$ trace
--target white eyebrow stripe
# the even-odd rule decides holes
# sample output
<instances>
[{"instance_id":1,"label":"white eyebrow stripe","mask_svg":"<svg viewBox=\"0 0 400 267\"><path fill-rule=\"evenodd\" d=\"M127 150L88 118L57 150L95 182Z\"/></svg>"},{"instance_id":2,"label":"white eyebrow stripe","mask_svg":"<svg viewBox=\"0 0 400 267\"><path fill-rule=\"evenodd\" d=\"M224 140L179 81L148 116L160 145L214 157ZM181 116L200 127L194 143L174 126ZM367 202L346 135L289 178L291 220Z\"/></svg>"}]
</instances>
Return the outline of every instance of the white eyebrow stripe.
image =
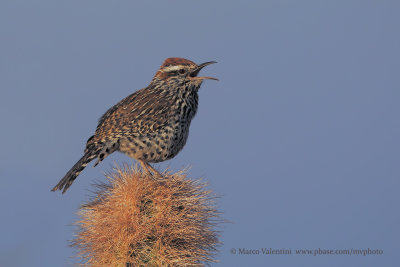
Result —
<instances>
[{"instance_id":1,"label":"white eyebrow stripe","mask_svg":"<svg viewBox=\"0 0 400 267\"><path fill-rule=\"evenodd\" d=\"M162 70L165 72L175 71L183 68L183 66L175 66L177 65L173 66L164 67Z\"/></svg>"}]
</instances>

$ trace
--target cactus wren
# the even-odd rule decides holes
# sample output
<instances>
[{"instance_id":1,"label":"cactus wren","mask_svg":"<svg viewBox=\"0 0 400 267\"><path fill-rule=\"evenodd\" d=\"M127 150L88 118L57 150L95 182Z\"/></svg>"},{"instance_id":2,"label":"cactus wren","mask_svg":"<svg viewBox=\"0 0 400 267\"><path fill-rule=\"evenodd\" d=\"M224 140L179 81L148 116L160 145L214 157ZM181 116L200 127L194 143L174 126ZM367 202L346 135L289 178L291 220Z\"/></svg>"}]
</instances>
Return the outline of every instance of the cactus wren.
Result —
<instances>
[{"instance_id":1,"label":"cactus wren","mask_svg":"<svg viewBox=\"0 0 400 267\"><path fill-rule=\"evenodd\" d=\"M163 63L148 86L128 96L109 109L100 119L94 135L88 139L83 156L68 172L51 191L61 190L66 191L91 160L96 159L95 166L113 152L119 151L124 153L140 162L145 172L153 172L156 176L161 176L149 163L161 162L173 158L184 146L188 137L190 123L196 113L198 105L198 91L204 79L218 80L212 77L197 77L201 69L210 64L217 63L213 61L198 65L189 60L181 58L168 58Z\"/></svg>"}]
</instances>

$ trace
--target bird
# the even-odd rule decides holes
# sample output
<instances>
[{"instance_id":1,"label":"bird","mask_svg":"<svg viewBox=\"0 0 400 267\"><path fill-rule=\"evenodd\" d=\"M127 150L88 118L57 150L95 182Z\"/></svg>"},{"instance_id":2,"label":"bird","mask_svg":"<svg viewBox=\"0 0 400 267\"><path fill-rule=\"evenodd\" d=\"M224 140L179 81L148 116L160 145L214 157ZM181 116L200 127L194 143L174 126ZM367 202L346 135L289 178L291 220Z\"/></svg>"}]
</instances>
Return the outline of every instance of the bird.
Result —
<instances>
[{"instance_id":1,"label":"bird","mask_svg":"<svg viewBox=\"0 0 400 267\"><path fill-rule=\"evenodd\" d=\"M94 134L87 141L84 154L51 191L60 190L64 194L83 170L91 161L96 160L93 166L97 165L113 152L119 151L138 161L144 171L158 177L163 176L149 164L165 161L174 157L182 150L188 138L190 124L198 109L198 91L204 80L218 80L217 78L205 76L198 76L200 70L209 65L217 62L213 61L197 64L190 60L183 58L172 57L166 59L162 64L147 87L141 89L131 94L110 108L100 118Z\"/></svg>"}]
</instances>

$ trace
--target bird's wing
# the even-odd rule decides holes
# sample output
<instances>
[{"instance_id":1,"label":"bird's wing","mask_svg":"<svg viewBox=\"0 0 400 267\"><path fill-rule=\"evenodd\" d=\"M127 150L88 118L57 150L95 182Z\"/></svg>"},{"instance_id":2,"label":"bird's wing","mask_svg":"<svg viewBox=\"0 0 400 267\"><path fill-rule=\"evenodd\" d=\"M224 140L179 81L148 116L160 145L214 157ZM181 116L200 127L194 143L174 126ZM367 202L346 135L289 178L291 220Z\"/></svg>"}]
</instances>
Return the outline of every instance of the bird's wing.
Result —
<instances>
[{"instance_id":1,"label":"bird's wing","mask_svg":"<svg viewBox=\"0 0 400 267\"><path fill-rule=\"evenodd\" d=\"M112 107L100 118L94 138L98 141L106 141L110 138L114 139L125 135L136 134L143 135L156 132L165 127L171 114L169 113L170 107L168 99L172 96L155 89L151 90L144 88L130 95Z\"/></svg>"}]
</instances>

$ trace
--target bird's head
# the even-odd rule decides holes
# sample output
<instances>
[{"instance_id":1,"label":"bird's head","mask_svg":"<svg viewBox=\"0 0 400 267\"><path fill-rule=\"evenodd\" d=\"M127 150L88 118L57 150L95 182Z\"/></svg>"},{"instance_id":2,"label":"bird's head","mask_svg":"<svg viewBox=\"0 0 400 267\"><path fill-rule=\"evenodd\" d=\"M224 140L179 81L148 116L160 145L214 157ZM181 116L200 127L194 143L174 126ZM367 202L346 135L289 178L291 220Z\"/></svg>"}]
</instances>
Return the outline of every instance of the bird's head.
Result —
<instances>
[{"instance_id":1,"label":"bird's head","mask_svg":"<svg viewBox=\"0 0 400 267\"><path fill-rule=\"evenodd\" d=\"M208 65L216 63L215 61L206 62L198 65L192 61L182 58L167 58L163 63L160 68L154 76L153 81L162 82L184 84L188 84L196 87L200 86L203 81L207 79L214 80L218 80L217 78L205 76L198 76L201 69Z\"/></svg>"}]
</instances>

